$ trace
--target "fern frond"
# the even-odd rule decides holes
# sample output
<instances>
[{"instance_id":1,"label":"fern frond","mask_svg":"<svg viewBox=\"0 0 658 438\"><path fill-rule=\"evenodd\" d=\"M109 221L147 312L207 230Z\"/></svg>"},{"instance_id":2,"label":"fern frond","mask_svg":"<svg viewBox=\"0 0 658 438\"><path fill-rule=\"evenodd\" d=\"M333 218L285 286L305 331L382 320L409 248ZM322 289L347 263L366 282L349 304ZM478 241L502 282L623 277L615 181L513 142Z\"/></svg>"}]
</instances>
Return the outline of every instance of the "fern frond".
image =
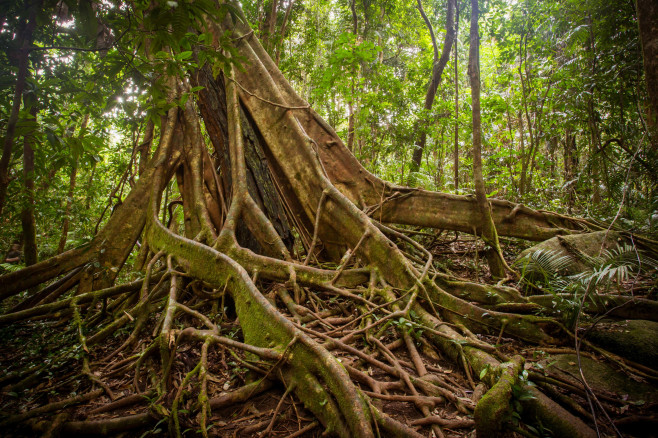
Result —
<instances>
[{"instance_id":1,"label":"fern frond","mask_svg":"<svg viewBox=\"0 0 658 438\"><path fill-rule=\"evenodd\" d=\"M609 250L603 251L601 255L593 258L591 271L582 273L573 278L581 283L587 288L604 287L607 291L614 284L620 285L629 279L631 274L658 269L658 262L654 259L642 251L640 251L633 245L625 243Z\"/></svg>"},{"instance_id":2,"label":"fern frond","mask_svg":"<svg viewBox=\"0 0 658 438\"><path fill-rule=\"evenodd\" d=\"M574 264L577 261L570 255L565 255L555 251L540 249L528 254L516 263L523 267L523 271L530 275L538 274L544 278L553 278L559 276L564 276Z\"/></svg>"},{"instance_id":3,"label":"fern frond","mask_svg":"<svg viewBox=\"0 0 658 438\"><path fill-rule=\"evenodd\" d=\"M20 264L4 263L0 263L0 272L9 272L9 273L18 271L24 268L25 266Z\"/></svg>"},{"instance_id":4,"label":"fern frond","mask_svg":"<svg viewBox=\"0 0 658 438\"><path fill-rule=\"evenodd\" d=\"M539 249L518 260L515 264L520 265L522 282L529 286L540 288L543 286L547 287L549 292L554 294L563 292L569 286L569 282L567 274L575 262L575 259L570 255L565 255L555 251Z\"/></svg>"}]
</instances>

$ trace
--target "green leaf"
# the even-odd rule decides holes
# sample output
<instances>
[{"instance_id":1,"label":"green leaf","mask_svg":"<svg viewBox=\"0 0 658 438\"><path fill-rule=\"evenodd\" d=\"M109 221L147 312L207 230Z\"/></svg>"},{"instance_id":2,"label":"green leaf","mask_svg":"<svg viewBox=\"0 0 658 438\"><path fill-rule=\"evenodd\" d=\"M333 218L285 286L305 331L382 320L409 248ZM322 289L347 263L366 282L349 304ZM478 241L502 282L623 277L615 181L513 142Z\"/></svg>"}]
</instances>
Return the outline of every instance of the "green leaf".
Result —
<instances>
[{"instance_id":1,"label":"green leaf","mask_svg":"<svg viewBox=\"0 0 658 438\"><path fill-rule=\"evenodd\" d=\"M186 51L182 52L175 56L176 60L181 61L190 58L193 54L193 52L191 51Z\"/></svg>"}]
</instances>

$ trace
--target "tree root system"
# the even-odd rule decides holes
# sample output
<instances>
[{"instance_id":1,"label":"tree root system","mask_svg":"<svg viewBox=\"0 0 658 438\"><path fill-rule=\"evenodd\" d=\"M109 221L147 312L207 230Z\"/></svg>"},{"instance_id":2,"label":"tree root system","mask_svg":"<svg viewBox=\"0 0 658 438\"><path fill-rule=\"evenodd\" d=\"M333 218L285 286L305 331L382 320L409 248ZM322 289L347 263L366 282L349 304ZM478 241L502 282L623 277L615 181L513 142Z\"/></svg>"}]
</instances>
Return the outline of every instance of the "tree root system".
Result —
<instances>
[{"instance_id":1,"label":"tree root system","mask_svg":"<svg viewBox=\"0 0 658 438\"><path fill-rule=\"evenodd\" d=\"M571 379L551 372L551 355L564 353L601 361L631 378L653 386L658 377L655 365L639 365L589 342L556 315L560 307L547 296L525 296L511 285L493 284L481 257L485 250L477 240L452 239L436 229L479 235L482 223L474 199L393 186L363 170L334 132L290 87L246 24L227 16L224 22L206 24L218 41L228 32L242 68L231 68L215 77L207 66L170 82L170 102L199 84L198 98L172 107L163 119L153 155L132 190L90 244L0 278L2 352L0 356L0 428L5 436L148 436L165 432L172 436L313 436L368 437L473 436L550 436L575 437L612 436L656 418L654 401L618 397L588 382L582 370ZM594 223L492 199L492 214L498 235L534 240L601 229ZM590 312L611 312L624 307L623 317L652 315L655 301L591 296ZM173 197L162 195L174 178L179 191ZM465 259L476 271L457 272Z\"/></svg>"}]
</instances>

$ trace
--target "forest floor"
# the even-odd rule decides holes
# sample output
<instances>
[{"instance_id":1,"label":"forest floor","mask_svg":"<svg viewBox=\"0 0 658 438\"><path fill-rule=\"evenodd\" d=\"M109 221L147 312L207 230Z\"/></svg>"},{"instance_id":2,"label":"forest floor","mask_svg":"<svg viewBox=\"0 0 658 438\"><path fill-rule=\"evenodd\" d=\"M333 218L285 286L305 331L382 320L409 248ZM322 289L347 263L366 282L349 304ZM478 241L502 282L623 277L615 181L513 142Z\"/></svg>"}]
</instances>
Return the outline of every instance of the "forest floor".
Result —
<instances>
[{"instance_id":1,"label":"forest floor","mask_svg":"<svg viewBox=\"0 0 658 438\"><path fill-rule=\"evenodd\" d=\"M501 335L476 335L506 355L521 354L524 358L528 379L547 391L541 379L561 388L548 395L555 399L569 400L574 412L591 425L591 414L580 376L578 362L584 368L587 380L605 411L597 408L597 422L602 436L615 436L610 420L627 436L658 437L658 388L655 383L634 380L614 371L601 355L585 347L578 358L572 346L548 347L532 345ZM0 414L12 415L63 400L71 400L84 394L92 394L90 379L80 374L78 361L82 354L75 327L70 318L63 318L59 321L34 321L19 323L0 328L0 383L4 388L0 395ZM212 408L207 435L221 437L257 437L267 430L272 437L320 437L324 431L310 412L278 383L252 388L242 401L229 396L258 376L248 369L249 359L241 352L212 351L208 358L208 396ZM105 384L105 391L98 391L87 401L78 401L53 418L53 422L79 420L92 416L96 419L132 416L147 412L149 406L157 397L152 393L138 393L135 388L144 388L149 381L156 382L157 370L144 369L136 377L133 371L137 356L128 354L103 359L111 352L118 348L131 331L128 325L89 353L90 370ZM495 285L484 259L482 243L469 236L450 233L426 242L440 268L452 276ZM166 395L171 403L176 395L182 395L178 413L183 436L199 436L198 420L193 412L197 403L195 384L184 383L185 376L193 370L201 357L200 346L180 345L171 374L175 390ZM458 398L479 399L484 389L476 377L467 375L452 361L442 356L423 339L422 333L412 332L428 371L439 376ZM375 406L400 422L413 426L424 436L434 436L431 427L422 423L424 415L407 399L392 390L382 399L375 399ZM469 411L456 409L454 403L436 403L432 408L432 414L444 419L443 432L446 437L475 437L473 417ZM357 357L335 350L334 354L344 363L363 369L375 380L386 381L390 377L376 367L370 367ZM133 437L162 436L167 434L167 421L154 419L147 428L125 433L120 436ZM412 373L411 359L401 342L382 336L381 340ZM222 332L234 339L241 340L240 326L234 315L228 313L221 324ZM502 242L505 255L511 265L517 254L530 244L507 239ZM549 430L516 428L513 436L552 436ZM35 436L33 430L8 427L0 433L4 436ZM13 373L41 367L42 371L28 381L12 378ZM16 303L12 298L3 303L2 313ZM644 277L638 282L651 286L654 279ZM149 338L140 341L142 351L151 342ZM656 293L650 286L644 289L644 294ZM127 402L110 404L110 397ZM149 323L155 328L158 323L155 315ZM368 345L357 345L367 352ZM515 394L521 400L525 394Z\"/></svg>"}]
</instances>

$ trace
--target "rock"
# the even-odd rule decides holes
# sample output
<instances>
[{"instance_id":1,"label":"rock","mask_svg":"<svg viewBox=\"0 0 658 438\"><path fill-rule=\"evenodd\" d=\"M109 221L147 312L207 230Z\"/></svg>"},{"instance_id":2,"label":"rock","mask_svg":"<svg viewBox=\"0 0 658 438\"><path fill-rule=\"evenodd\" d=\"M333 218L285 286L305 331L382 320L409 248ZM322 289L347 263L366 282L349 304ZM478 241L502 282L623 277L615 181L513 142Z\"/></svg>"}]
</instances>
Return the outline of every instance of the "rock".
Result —
<instances>
[{"instance_id":1,"label":"rock","mask_svg":"<svg viewBox=\"0 0 658 438\"><path fill-rule=\"evenodd\" d=\"M600 322L588 333L587 338L594 343L607 350L621 356L638 363L654 369L658 369L658 322L642 320L623 320L621 321L612 321Z\"/></svg>"},{"instance_id":2,"label":"rock","mask_svg":"<svg viewBox=\"0 0 658 438\"><path fill-rule=\"evenodd\" d=\"M625 373L607 363L594 360L581 354L581 363L587 384L597 392L608 393L634 404L641 405L658 402L658 392L653 385L633 380ZM562 354L552 356L544 362L548 374L569 381L576 386L581 387L577 358L575 354Z\"/></svg>"},{"instance_id":3,"label":"rock","mask_svg":"<svg viewBox=\"0 0 658 438\"><path fill-rule=\"evenodd\" d=\"M589 233L560 236L549 239L523 251L518 256L515 263L523 263L522 260L527 256L539 250L554 252L558 256L570 256L573 260L561 274L566 275L571 275L589 270L585 256L594 257L598 256L602 249L610 251L626 241L619 233L612 231L608 232L602 231Z\"/></svg>"}]
</instances>

